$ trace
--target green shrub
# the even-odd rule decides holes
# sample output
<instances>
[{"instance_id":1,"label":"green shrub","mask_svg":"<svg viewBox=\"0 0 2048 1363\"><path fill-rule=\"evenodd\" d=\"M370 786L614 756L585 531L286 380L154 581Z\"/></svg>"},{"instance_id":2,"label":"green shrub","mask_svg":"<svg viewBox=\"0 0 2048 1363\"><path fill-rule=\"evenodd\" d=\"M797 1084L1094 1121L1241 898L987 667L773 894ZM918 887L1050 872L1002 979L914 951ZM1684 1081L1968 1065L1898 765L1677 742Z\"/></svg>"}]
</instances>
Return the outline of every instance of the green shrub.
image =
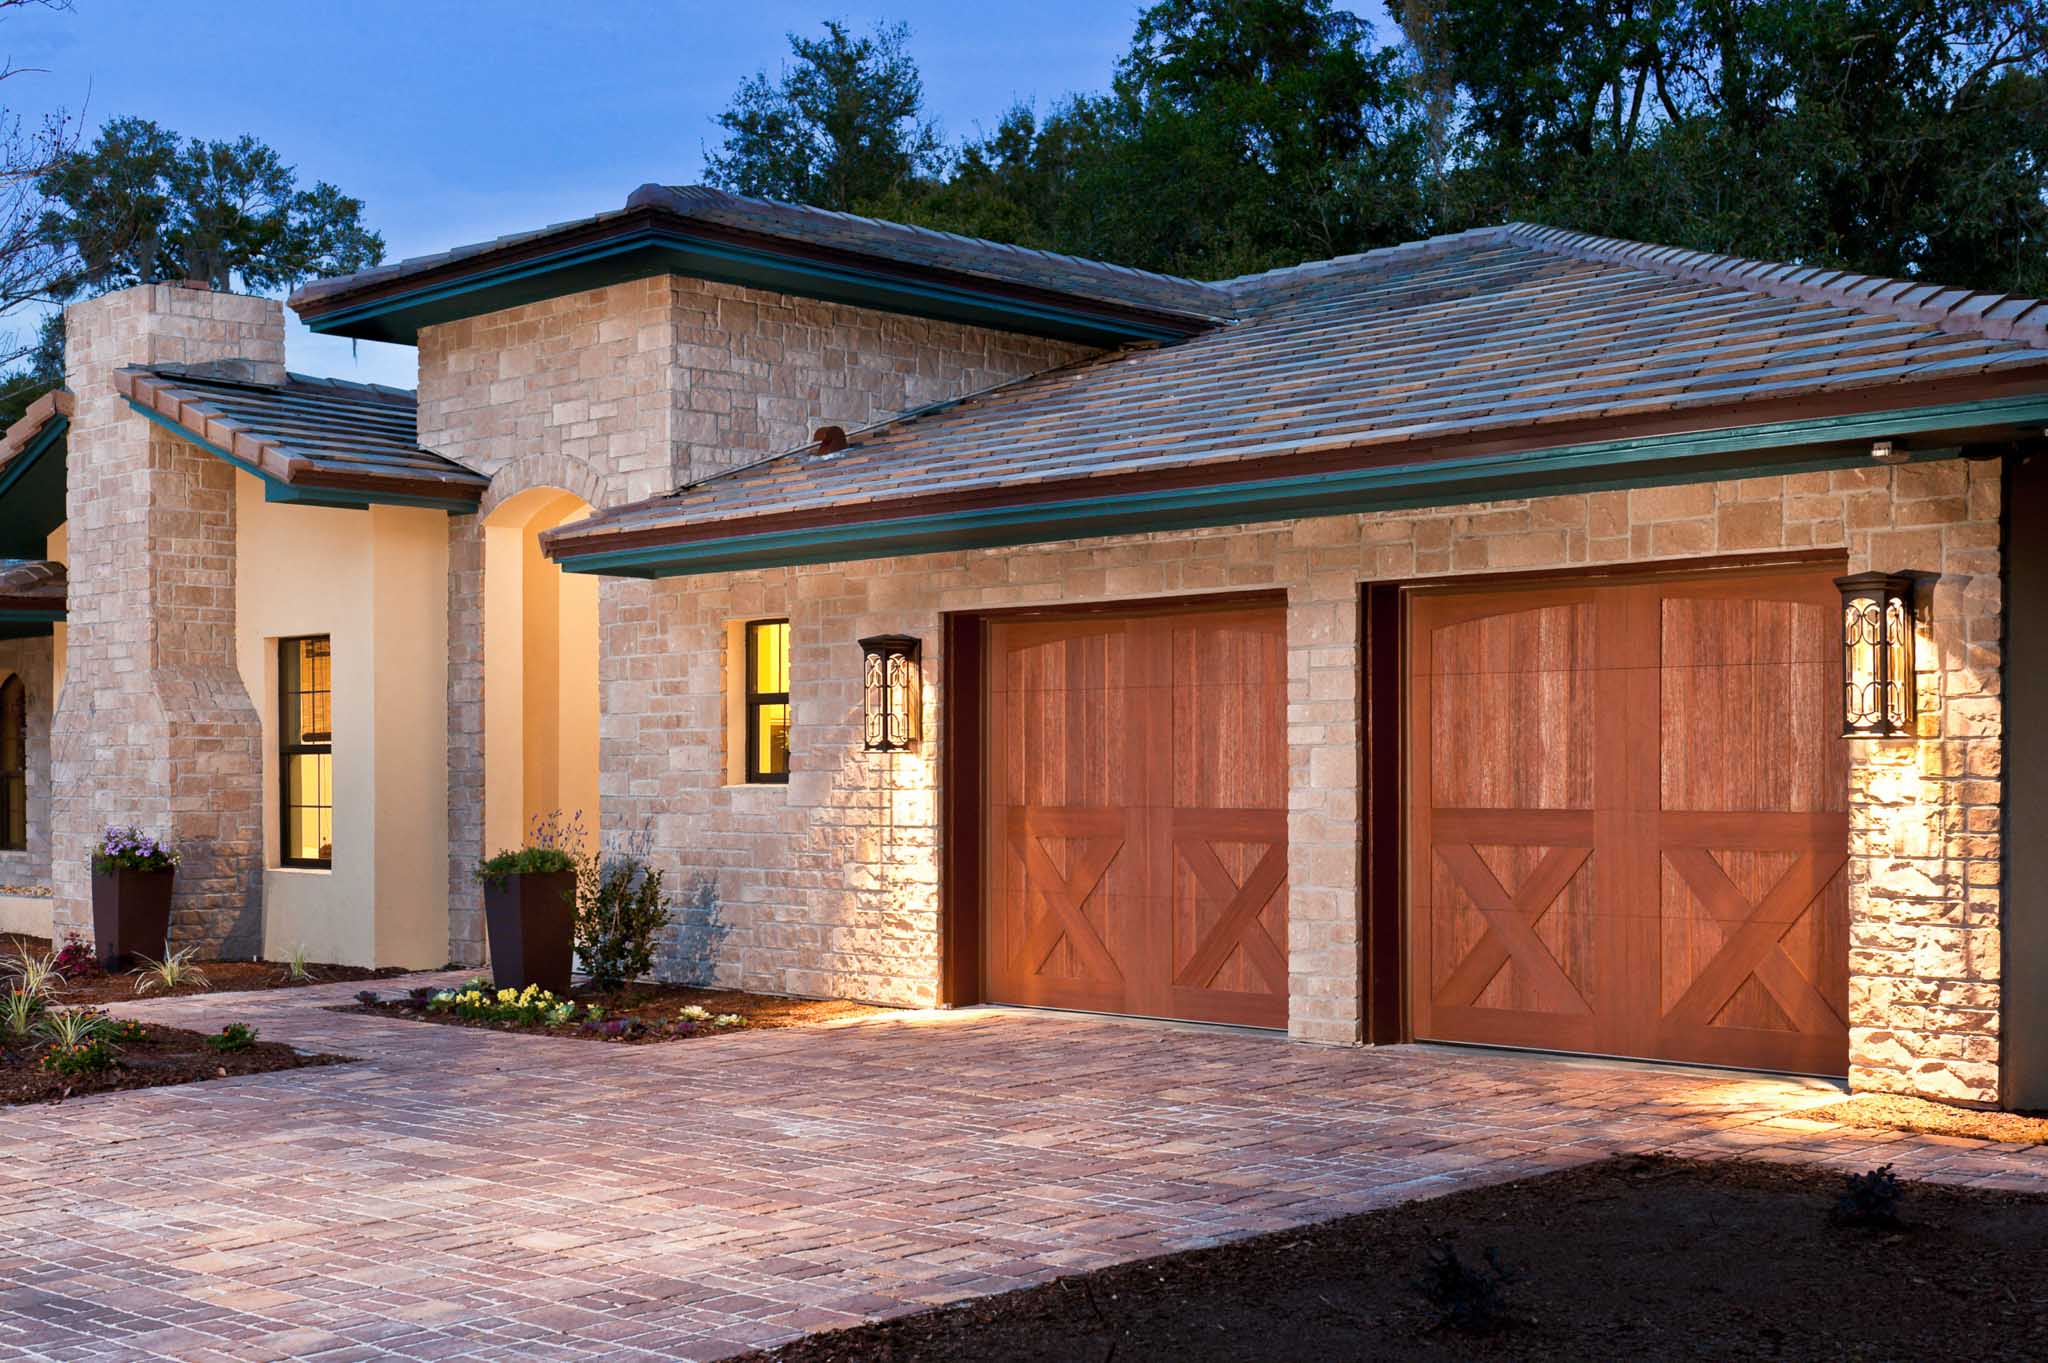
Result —
<instances>
[{"instance_id":1,"label":"green shrub","mask_svg":"<svg viewBox=\"0 0 2048 1363\"><path fill-rule=\"evenodd\" d=\"M138 954L137 959L143 962L144 968L136 972L135 993L140 994L159 987L168 992L174 992L181 987L208 988L211 982L196 965L197 947L189 947L168 952L160 961Z\"/></svg>"},{"instance_id":2,"label":"green shrub","mask_svg":"<svg viewBox=\"0 0 2048 1363\"><path fill-rule=\"evenodd\" d=\"M12 1037L23 1038L30 1034L47 1007L42 996L17 987L10 990L4 998L0 998L0 1031Z\"/></svg>"},{"instance_id":3,"label":"green shrub","mask_svg":"<svg viewBox=\"0 0 2048 1363\"><path fill-rule=\"evenodd\" d=\"M584 860L582 852L588 836L579 812L567 818L557 809L545 816L535 816L529 828L525 845L517 849L504 849L478 862L474 875L478 881L494 889L502 889L511 876L573 872L579 872Z\"/></svg>"},{"instance_id":4,"label":"green shrub","mask_svg":"<svg viewBox=\"0 0 2048 1363\"><path fill-rule=\"evenodd\" d=\"M104 1037L94 1037L71 1045L52 1045L42 1058L41 1064L49 1072L70 1078L103 1072L115 1065L116 1053L112 1043Z\"/></svg>"},{"instance_id":5,"label":"green shrub","mask_svg":"<svg viewBox=\"0 0 2048 1363\"><path fill-rule=\"evenodd\" d=\"M89 1008L71 1008L51 1011L39 1019L34 1026L34 1033L58 1048L74 1048L93 1041L105 1041L112 1031L112 1021L102 1012Z\"/></svg>"},{"instance_id":6,"label":"green shrub","mask_svg":"<svg viewBox=\"0 0 2048 1363\"><path fill-rule=\"evenodd\" d=\"M614 989L651 971L654 961L655 941L671 922L672 914L662 891L663 873L632 856L619 856L602 862L586 861L579 871L576 947L593 987L603 990Z\"/></svg>"},{"instance_id":7,"label":"green shrub","mask_svg":"<svg viewBox=\"0 0 2048 1363\"><path fill-rule=\"evenodd\" d=\"M1895 1175L1893 1164L1888 1163L1866 1172L1846 1174L1842 1192L1833 1210L1833 1216L1839 1222L1849 1225L1894 1229L1901 1227L1900 1205L1905 1193L1904 1183Z\"/></svg>"},{"instance_id":8,"label":"green shrub","mask_svg":"<svg viewBox=\"0 0 2048 1363\"><path fill-rule=\"evenodd\" d=\"M44 999L50 998L67 983L55 953L34 954L24 951L0 966L0 975L11 981L13 990Z\"/></svg>"},{"instance_id":9,"label":"green shrub","mask_svg":"<svg viewBox=\"0 0 2048 1363\"><path fill-rule=\"evenodd\" d=\"M258 1037L258 1030L251 1025L237 1022L226 1025L219 1034L206 1037L205 1044L217 1052L226 1053L243 1051L254 1045Z\"/></svg>"}]
</instances>

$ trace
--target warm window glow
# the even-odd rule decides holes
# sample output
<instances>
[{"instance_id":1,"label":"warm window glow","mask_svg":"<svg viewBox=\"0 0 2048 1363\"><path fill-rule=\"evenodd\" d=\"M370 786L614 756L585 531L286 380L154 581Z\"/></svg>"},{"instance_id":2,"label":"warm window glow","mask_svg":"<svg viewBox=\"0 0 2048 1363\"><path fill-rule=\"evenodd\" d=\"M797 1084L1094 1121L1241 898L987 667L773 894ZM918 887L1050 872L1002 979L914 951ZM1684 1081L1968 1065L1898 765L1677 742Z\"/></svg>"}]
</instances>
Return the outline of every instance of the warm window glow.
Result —
<instances>
[{"instance_id":1,"label":"warm window glow","mask_svg":"<svg viewBox=\"0 0 2048 1363\"><path fill-rule=\"evenodd\" d=\"M24 850L27 845L26 814L26 781L27 749L25 688L19 676L9 676L0 686L0 850Z\"/></svg>"},{"instance_id":2,"label":"warm window glow","mask_svg":"<svg viewBox=\"0 0 2048 1363\"><path fill-rule=\"evenodd\" d=\"M328 866L332 860L333 776L332 672L330 639L323 636L280 641L280 754L283 776L281 858L286 865Z\"/></svg>"},{"instance_id":3,"label":"warm window glow","mask_svg":"<svg viewBox=\"0 0 2048 1363\"><path fill-rule=\"evenodd\" d=\"M751 782L784 782L788 779L790 723L790 628L788 620L750 622L746 630L746 717L747 779Z\"/></svg>"}]
</instances>

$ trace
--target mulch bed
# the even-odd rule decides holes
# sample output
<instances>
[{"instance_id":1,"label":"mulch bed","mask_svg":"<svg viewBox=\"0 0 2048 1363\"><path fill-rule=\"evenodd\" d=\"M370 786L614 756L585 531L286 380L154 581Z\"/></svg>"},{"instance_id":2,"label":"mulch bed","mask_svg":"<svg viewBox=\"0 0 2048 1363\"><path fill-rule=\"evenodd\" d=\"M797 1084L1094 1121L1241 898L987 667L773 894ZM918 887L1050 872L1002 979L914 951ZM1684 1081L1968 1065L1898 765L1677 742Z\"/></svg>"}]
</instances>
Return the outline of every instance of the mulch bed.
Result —
<instances>
[{"instance_id":1,"label":"mulch bed","mask_svg":"<svg viewBox=\"0 0 2048 1363\"><path fill-rule=\"evenodd\" d=\"M309 964L310 980L291 980L283 963L240 960L208 960L194 963L207 982L205 986L183 986L171 992L155 986L142 995L137 992L138 975L132 970L77 977L55 992L55 1000L60 1006L93 1005L147 998L184 997L198 994L253 991L321 984L386 980L414 972L396 966L376 969L328 964ZM0 934L0 961L22 954L45 954L51 949L50 940L16 934Z\"/></svg>"},{"instance_id":2,"label":"mulch bed","mask_svg":"<svg viewBox=\"0 0 2048 1363\"><path fill-rule=\"evenodd\" d=\"M217 1052L205 1044L206 1034L144 1022L142 1040L119 1042L115 1067L97 1074L69 1077L49 1073L39 1064L44 1049L40 1044L0 1043L0 1107L53 1101L96 1093L191 1083L220 1078L351 1062L349 1057L301 1052L287 1045L259 1040L239 1051Z\"/></svg>"},{"instance_id":3,"label":"mulch bed","mask_svg":"<svg viewBox=\"0 0 2048 1363\"><path fill-rule=\"evenodd\" d=\"M448 1011L428 1011L423 998L434 991L425 989L394 995L380 993L379 1001L331 1010L408 1018L412 1020L479 1029L574 1038L618 1044L650 1044L742 1030L761 1030L801 1027L888 1013L892 1009L842 1000L816 1000L643 982L619 991L599 991L587 985L575 986L567 997L580 1005L598 1005L608 1022L626 1022L627 1028L592 1029L580 1021L551 1025L460 1018ZM714 1015L737 1014L746 1020L744 1027L685 1026L684 1008L701 1008Z\"/></svg>"},{"instance_id":4,"label":"mulch bed","mask_svg":"<svg viewBox=\"0 0 2048 1363\"><path fill-rule=\"evenodd\" d=\"M1970 1109L1920 1098L1886 1094L1865 1094L1840 1102L1786 1114L1794 1118L2014 1144L2048 1145L2048 1114Z\"/></svg>"},{"instance_id":5,"label":"mulch bed","mask_svg":"<svg viewBox=\"0 0 2048 1363\"><path fill-rule=\"evenodd\" d=\"M1176 1363L1297 1359L1391 1360L1782 1359L2014 1359L2040 1356L2048 1316L2048 1198L1907 1184L1896 1230L1841 1224L1831 1214L1845 1182L1839 1173L1756 1163L1622 1157L1574 1170L1061 1279L1047 1285L802 1340L748 1358L786 1363L981 1363L1168 1359ZM1512 1278L1504 1290L1510 1324L1476 1335L1446 1325L1418 1287L1433 1251L1448 1244L1472 1267L1492 1248Z\"/></svg>"}]
</instances>

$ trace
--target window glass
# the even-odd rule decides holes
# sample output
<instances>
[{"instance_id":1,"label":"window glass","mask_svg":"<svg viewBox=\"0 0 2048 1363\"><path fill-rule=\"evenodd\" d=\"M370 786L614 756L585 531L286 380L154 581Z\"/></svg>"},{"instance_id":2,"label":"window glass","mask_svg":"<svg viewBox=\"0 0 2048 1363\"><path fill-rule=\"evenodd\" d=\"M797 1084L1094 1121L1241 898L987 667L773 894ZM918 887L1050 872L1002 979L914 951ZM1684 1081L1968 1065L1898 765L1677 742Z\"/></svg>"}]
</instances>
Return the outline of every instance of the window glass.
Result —
<instances>
[{"instance_id":1,"label":"window glass","mask_svg":"<svg viewBox=\"0 0 2048 1363\"><path fill-rule=\"evenodd\" d=\"M26 816L26 763L27 753L25 688L19 676L9 676L0 685L0 850L24 850L27 845Z\"/></svg>"},{"instance_id":2,"label":"window glass","mask_svg":"<svg viewBox=\"0 0 2048 1363\"><path fill-rule=\"evenodd\" d=\"M790 628L788 620L750 622L747 628L746 720L747 779L751 782L783 782L788 779L790 722L789 684Z\"/></svg>"},{"instance_id":3,"label":"window glass","mask_svg":"<svg viewBox=\"0 0 2048 1363\"><path fill-rule=\"evenodd\" d=\"M330 639L323 636L280 641L280 755L283 779L283 803L281 825L281 857L286 865L327 866L332 861L332 680Z\"/></svg>"}]
</instances>

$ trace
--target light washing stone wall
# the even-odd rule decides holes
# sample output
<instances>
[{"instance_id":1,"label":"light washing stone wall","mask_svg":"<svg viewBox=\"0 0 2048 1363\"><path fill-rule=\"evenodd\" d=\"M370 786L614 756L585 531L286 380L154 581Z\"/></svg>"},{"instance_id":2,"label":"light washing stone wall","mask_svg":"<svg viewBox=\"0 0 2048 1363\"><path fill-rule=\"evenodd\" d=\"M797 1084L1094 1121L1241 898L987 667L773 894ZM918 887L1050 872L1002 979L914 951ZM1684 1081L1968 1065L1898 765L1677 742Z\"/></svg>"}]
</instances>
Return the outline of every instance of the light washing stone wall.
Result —
<instances>
[{"instance_id":1,"label":"light washing stone wall","mask_svg":"<svg viewBox=\"0 0 2048 1363\"><path fill-rule=\"evenodd\" d=\"M1088 353L1072 345L667 276L631 282L425 329L420 336L420 443L494 477L481 515L451 521L449 553L449 889L452 957L470 964L483 959L480 902L470 871L484 842L486 688L483 524L498 505L533 488L559 488L600 508L669 491L679 483L804 443L819 424L858 426L1050 367ZM600 587L600 600L626 585L607 581Z\"/></svg>"},{"instance_id":2,"label":"light washing stone wall","mask_svg":"<svg viewBox=\"0 0 2048 1363\"><path fill-rule=\"evenodd\" d=\"M434 510L379 506L361 510L266 502L260 480L237 471L237 667L262 719L262 953L283 960L302 945L311 960L363 966L436 967L447 960L446 612L441 603L448 549L447 514ZM332 866L323 869L281 866L281 759L279 755L279 640L325 634L332 646L334 750Z\"/></svg>"},{"instance_id":3,"label":"light washing stone wall","mask_svg":"<svg viewBox=\"0 0 2048 1363\"><path fill-rule=\"evenodd\" d=\"M1363 581L1548 569L1816 547L1845 550L1849 568L1933 570L1921 653L1921 740L1856 746L1852 784L1852 1080L1855 1086L1996 1101L1998 1048L1999 466L1948 461L1222 529L610 585L604 593L603 785L606 827L643 835L686 902L683 922L663 959L665 973L761 990L929 1005L938 997L939 945L936 786L943 676L942 613L1279 587L1287 592L1290 672L1290 1032L1301 1041L1350 1044L1360 1039L1359 587ZM793 622L793 774L787 787L726 783L726 626L733 620L787 614ZM859 749L858 637L904 632L925 640L926 740L914 754L870 755Z\"/></svg>"},{"instance_id":4,"label":"light washing stone wall","mask_svg":"<svg viewBox=\"0 0 2048 1363\"><path fill-rule=\"evenodd\" d=\"M54 682L51 637L0 640L0 684L15 675L23 683L26 712L26 847L21 850L0 850L0 897L6 897L6 887L48 888L50 868L50 735ZM26 904L0 908L0 931L33 931L46 936L51 928L49 900L31 900Z\"/></svg>"},{"instance_id":5,"label":"light washing stone wall","mask_svg":"<svg viewBox=\"0 0 2048 1363\"><path fill-rule=\"evenodd\" d=\"M89 853L103 825L133 823L170 838L183 853L171 923L174 942L233 952L253 951L260 939L258 884L262 859L262 729L236 664L234 469L140 417L116 392L111 374L121 366L245 359L253 377L277 383L283 375L283 316L276 302L173 285L146 285L75 304L66 309L67 383L77 402L68 439L67 519L70 575L66 677L56 710L53 743L53 873L56 927L91 934Z\"/></svg>"}]
</instances>

